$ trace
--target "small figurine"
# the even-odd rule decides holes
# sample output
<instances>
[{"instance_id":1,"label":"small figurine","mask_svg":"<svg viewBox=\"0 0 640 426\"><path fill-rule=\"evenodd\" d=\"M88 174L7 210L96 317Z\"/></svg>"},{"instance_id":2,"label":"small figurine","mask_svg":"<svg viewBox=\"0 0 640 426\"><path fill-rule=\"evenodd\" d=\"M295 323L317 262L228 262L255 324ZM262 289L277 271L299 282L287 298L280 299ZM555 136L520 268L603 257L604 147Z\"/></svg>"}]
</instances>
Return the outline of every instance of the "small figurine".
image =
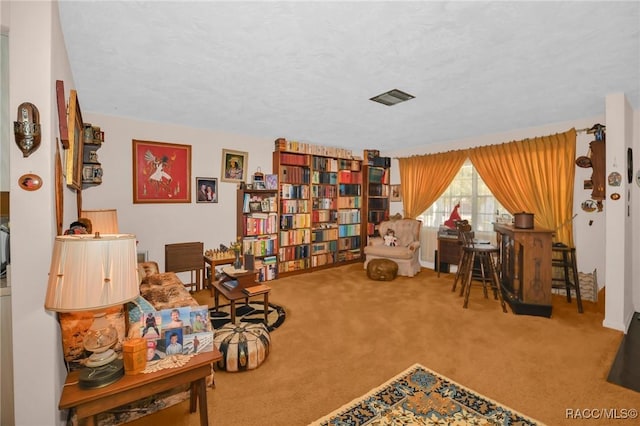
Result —
<instances>
[{"instance_id":1,"label":"small figurine","mask_svg":"<svg viewBox=\"0 0 640 426\"><path fill-rule=\"evenodd\" d=\"M397 239L395 236L395 231L391 229L387 229L387 231L384 237L383 236L384 241L384 245L389 246L395 247L397 244Z\"/></svg>"}]
</instances>

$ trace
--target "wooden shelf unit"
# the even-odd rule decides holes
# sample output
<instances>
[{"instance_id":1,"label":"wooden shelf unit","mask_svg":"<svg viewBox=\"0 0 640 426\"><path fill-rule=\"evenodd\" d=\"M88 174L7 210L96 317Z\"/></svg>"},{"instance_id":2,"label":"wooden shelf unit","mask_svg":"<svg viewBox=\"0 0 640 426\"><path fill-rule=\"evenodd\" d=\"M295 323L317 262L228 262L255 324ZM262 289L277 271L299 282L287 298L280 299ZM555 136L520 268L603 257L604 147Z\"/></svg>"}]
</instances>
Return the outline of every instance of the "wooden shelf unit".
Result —
<instances>
[{"instance_id":1,"label":"wooden shelf unit","mask_svg":"<svg viewBox=\"0 0 640 426\"><path fill-rule=\"evenodd\" d=\"M387 157L380 157L378 151L374 150L364 150L363 175L363 192L364 196L363 211L363 237L365 241L367 237L377 235L377 226L381 222L389 219L390 173L390 159Z\"/></svg>"},{"instance_id":2,"label":"wooden shelf unit","mask_svg":"<svg viewBox=\"0 0 640 426\"><path fill-rule=\"evenodd\" d=\"M242 236L242 254L250 253L255 256L256 281L261 282L276 279L278 275L278 224L279 220L278 211L278 190L254 189L243 188L237 190L237 210L238 214L237 225L237 235Z\"/></svg>"},{"instance_id":3,"label":"wooden shelf unit","mask_svg":"<svg viewBox=\"0 0 640 426\"><path fill-rule=\"evenodd\" d=\"M362 183L361 160L285 151L276 147L273 157L273 173L278 174L279 200L279 272L283 274L306 271L316 268L327 267L361 258L361 217Z\"/></svg>"}]
</instances>

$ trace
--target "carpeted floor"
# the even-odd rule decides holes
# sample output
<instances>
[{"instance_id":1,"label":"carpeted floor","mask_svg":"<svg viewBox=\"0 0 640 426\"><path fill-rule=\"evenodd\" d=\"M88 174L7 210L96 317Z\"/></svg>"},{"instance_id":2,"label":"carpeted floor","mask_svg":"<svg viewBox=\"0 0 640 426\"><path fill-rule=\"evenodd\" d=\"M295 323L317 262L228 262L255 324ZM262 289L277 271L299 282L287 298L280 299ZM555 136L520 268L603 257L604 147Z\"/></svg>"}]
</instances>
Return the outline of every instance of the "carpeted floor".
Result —
<instances>
[{"instance_id":1,"label":"carpeted floor","mask_svg":"<svg viewBox=\"0 0 640 426\"><path fill-rule=\"evenodd\" d=\"M596 413L596 409L628 409L640 407L640 393L608 382L606 378L624 334L601 326L604 316L595 304L586 301L582 315L561 296L554 296L552 318L517 315L502 312L497 301L484 298L479 288L472 289L468 309L462 309L462 299L451 291L452 274L442 274L439 279L433 271L424 269L413 278L399 277L390 283L368 280L362 262L310 273L285 277L271 282L270 301L286 308L286 322L271 333L270 355L258 369L240 373L216 372L216 388L208 391L210 422L217 426L288 426L307 425L374 388L410 365L419 363L485 396L550 425L611 425L611 419L574 420L580 414ZM188 403L182 403L130 424L134 426L166 424L190 426L199 424L198 414L190 415ZM209 290L194 295L200 303L214 306ZM636 424L637 419L618 419L616 425Z\"/></svg>"}]
</instances>

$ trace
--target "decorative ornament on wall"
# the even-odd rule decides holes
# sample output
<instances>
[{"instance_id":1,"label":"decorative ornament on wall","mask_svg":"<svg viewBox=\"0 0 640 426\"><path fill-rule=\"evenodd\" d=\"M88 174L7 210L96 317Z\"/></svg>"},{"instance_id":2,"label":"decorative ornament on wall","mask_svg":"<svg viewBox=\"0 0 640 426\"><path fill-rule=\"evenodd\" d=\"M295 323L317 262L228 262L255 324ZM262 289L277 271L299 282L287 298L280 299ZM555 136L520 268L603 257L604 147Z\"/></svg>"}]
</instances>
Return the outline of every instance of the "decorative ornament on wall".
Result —
<instances>
[{"instance_id":1,"label":"decorative ornament on wall","mask_svg":"<svg viewBox=\"0 0 640 426\"><path fill-rule=\"evenodd\" d=\"M611 186L619 186L621 185L622 177L619 172L613 172L609 174L608 179L608 184Z\"/></svg>"},{"instance_id":2,"label":"decorative ornament on wall","mask_svg":"<svg viewBox=\"0 0 640 426\"><path fill-rule=\"evenodd\" d=\"M25 102L18 106L17 113L17 121L14 122L14 131L16 143L22 152L24 157L28 157L32 153L40 146L41 138L41 130L39 120L39 112L37 107L33 103Z\"/></svg>"},{"instance_id":3,"label":"decorative ornament on wall","mask_svg":"<svg viewBox=\"0 0 640 426\"><path fill-rule=\"evenodd\" d=\"M24 174L18 179L18 183L21 189L28 191L35 191L39 189L42 185L42 179L38 175L29 173L31 174Z\"/></svg>"}]
</instances>

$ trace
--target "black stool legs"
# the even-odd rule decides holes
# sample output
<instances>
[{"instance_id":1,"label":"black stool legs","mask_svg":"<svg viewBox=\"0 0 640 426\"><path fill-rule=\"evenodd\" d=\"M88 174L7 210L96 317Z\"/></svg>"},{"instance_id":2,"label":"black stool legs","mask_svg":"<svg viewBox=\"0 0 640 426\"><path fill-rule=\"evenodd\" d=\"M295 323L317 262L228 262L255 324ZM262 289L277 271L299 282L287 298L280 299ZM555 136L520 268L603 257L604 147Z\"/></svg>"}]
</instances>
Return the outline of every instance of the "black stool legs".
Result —
<instances>
[{"instance_id":1,"label":"black stool legs","mask_svg":"<svg viewBox=\"0 0 640 426\"><path fill-rule=\"evenodd\" d=\"M571 304L571 290L573 289L576 294L576 300L579 313L583 313L583 307L580 292L580 287L579 280L576 257L576 248L561 244L554 244L552 250L553 254L552 265L553 268L562 268L563 274L563 278L552 278L552 288L558 289L563 287L566 292L567 302ZM563 284L556 284L553 282L559 282Z\"/></svg>"}]
</instances>

